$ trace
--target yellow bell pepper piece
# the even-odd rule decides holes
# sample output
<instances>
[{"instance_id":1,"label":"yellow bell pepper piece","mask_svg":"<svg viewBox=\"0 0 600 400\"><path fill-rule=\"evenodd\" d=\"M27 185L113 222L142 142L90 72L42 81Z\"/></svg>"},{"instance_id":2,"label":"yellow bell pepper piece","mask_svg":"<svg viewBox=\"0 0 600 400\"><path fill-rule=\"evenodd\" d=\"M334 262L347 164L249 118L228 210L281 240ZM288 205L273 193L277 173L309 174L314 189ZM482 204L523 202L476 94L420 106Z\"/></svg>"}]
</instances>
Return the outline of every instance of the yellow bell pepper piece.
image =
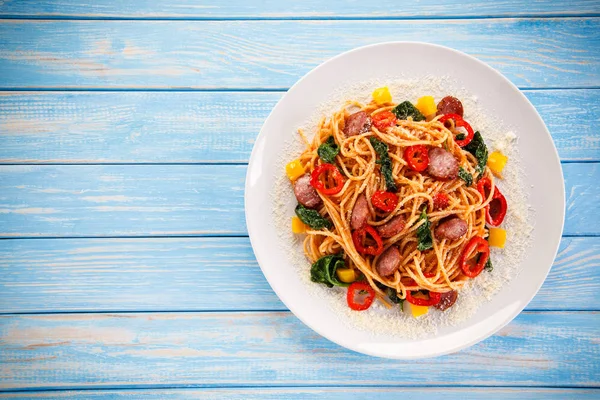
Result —
<instances>
[{"instance_id":1,"label":"yellow bell pepper piece","mask_svg":"<svg viewBox=\"0 0 600 400\"><path fill-rule=\"evenodd\" d=\"M300 176L304 175L305 171L304 167L302 165L299 160L293 160L286 165L286 173L288 177L292 182L299 178Z\"/></svg>"},{"instance_id":2,"label":"yellow bell pepper piece","mask_svg":"<svg viewBox=\"0 0 600 400\"><path fill-rule=\"evenodd\" d=\"M487 165L494 174L495 175L501 177L501 173L507 163L508 157L504 155L498 151L495 151L490 154L488 158Z\"/></svg>"},{"instance_id":3,"label":"yellow bell pepper piece","mask_svg":"<svg viewBox=\"0 0 600 400\"><path fill-rule=\"evenodd\" d=\"M338 268L336 271L337 276L339 280L345 283L351 283L355 281L357 277L355 270L351 268Z\"/></svg>"},{"instance_id":4,"label":"yellow bell pepper piece","mask_svg":"<svg viewBox=\"0 0 600 400\"><path fill-rule=\"evenodd\" d=\"M490 228L488 242L490 247L491 246L501 248L505 248L506 236L506 230L505 230L501 228Z\"/></svg>"},{"instance_id":5,"label":"yellow bell pepper piece","mask_svg":"<svg viewBox=\"0 0 600 400\"><path fill-rule=\"evenodd\" d=\"M436 106L434 98L431 96L424 96L420 98L419 98L416 104L416 108L425 116L430 116L436 113L437 111L437 106Z\"/></svg>"},{"instance_id":6,"label":"yellow bell pepper piece","mask_svg":"<svg viewBox=\"0 0 600 400\"><path fill-rule=\"evenodd\" d=\"M392 101L392 97L388 87L386 86L387 87L383 87L375 89L372 95L374 101L378 104L382 104L389 103Z\"/></svg>"},{"instance_id":7,"label":"yellow bell pepper piece","mask_svg":"<svg viewBox=\"0 0 600 400\"><path fill-rule=\"evenodd\" d=\"M308 230L308 226L301 221L297 216L293 216L292 219L292 232L298 234L304 233Z\"/></svg>"},{"instance_id":8,"label":"yellow bell pepper piece","mask_svg":"<svg viewBox=\"0 0 600 400\"><path fill-rule=\"evenodd\" d=\"M411 314L416 318L426 314L428 313L429 306L421 306L412 304L405 301L404 304L409 306Z\"/></svg>"}]
</instances>

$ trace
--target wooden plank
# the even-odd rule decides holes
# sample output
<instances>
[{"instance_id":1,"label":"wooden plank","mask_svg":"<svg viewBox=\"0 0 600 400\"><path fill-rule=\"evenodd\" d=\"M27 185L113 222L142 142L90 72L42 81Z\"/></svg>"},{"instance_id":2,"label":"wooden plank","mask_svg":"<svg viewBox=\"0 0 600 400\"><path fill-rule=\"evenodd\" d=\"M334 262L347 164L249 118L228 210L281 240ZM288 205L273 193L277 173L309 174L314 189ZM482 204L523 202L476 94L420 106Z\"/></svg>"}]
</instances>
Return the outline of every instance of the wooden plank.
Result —
<instances>
[{"instance_id":1,"label":"wooden plank","mask_svg":"<svg viewBox=\"0 0 600 400\"><path fill-rule=\"evenodd\" d=\"M579 399L584 400L598 399L599 391L592 389L519 388L431 388L397 387L379 388L368 387L362 388L336 388L322 387L320 388L265 388L235 389L221 388L217 389L207 388L182 389L100 390L70 391L34 391L6 393L0 393L0 398L24 398L63 399L75 398L98 399L129 399L133 397L141 399L179 399L200 398L208 400L252 400L256 399L267 400L293 399L300 400L357 400L361 399L380 400L387 400L391 398L403 398L407 395L411 398L422 398L426 396L441 400L461 399L466 400L477 400L483 398L494 400L519 400L538 399L561 400Z\"/></svg>"},{"instance_id":2,"label":"wooden plank","mask_svg":"<svg viewBox=\"0 0 600 400\"><path fill-rule=\"evenodd\" d=\"M214 21L64 21L10 20L0 26L0 68L0 88L159 88L163 89L182 88L287 88L311 69L332 56L359 46L394 40L421 41L446 45L468 53L496 68L521 87L600 87L600 19L592 18L560 19L492 19L413 21Z\"/></svg>"},{"instance_id":3,"label":"wooden plank","mask_svg":"<svg viewBox=\"0 0 600 400\"><path fill-rule=\"evenodd\" d=\"M247 162L255 139L264 121L282 94L266 92L5 92L0 92L0 163L35 164L44 163L178 163ZM600 123L600 90L536 90L524 92L539 111L552 134L562 160L575 161L600 160L600 137L593 128Z\"/></svg>"},{"instance_id":4,"label":"wooden plank","mask_svg":"<svg viewBox=\"0 0 600 400\"><path fill-rule=\"evenodd\" d=\"M270 0L258 3L235 0L224 2L216 0L203 1L201 5L192 0L180 0L176 2L163 0L150 2L141 0L124 2L113 0L103 0L87 2L77 2L48 0L40 1L27 1L5 0L0 6L0 16L45 18L50 17L103 18L222 18L226 19L239 18L389 18L468 16L515 16L528 15L551 16L576 15L597 15L600 8L600 2L580 0L566 3L547 0L531 2L510 0L491 2L477 0L461 1L457 0L443 1L414 2L408 5L389 0L383 0L376 3L354 2L326 2L315 0L310 0L299 2L289 0L283 1Z\"/></svg>"},{"instance_id":5,"label":"wooden plank","mask_svg":"<svg viewBox=\"0 0 600 400\"><path fill-rule=\"evenodd\" d=\"M282 94L265 92L97 92L1 92L0 97L0 163L92 163L247 162L255 139L264 121ZM572 103L565 99L565 106Z\"/></svg>"},{"instance_id":6,"label":"wooden plank","mask_svg":"<svg viewBox=\"0 0 600 400\"><path fill-rule=\"evenodd\" d=\"M243 200L246 166L224 165L109 165L101 166L0 166L0 230L6 237L25 236L146 236L183 235L237 235L246 234Z\"/></svg>"},{"instance_id":7,"label":"wooden plank","mask_svg":"<svg viewBox=\"0 0 600 400\"><path fill-rule=\"evenodd\" d=\"M566 90L544 90L540 91L525 91L524 93L536 108L551 133L562 161L597 161L600 157L600 135L585 126L598 126L600 122L600 90L578 90L574 91ZM584 155L579 149L581 148L588 148Z\"/></svg>"},{"instance_id":8,"label":"wooden plank","mask_svg":"<svg viewBox=\"0 0 600 400\"><path fill-rule=\"evenodd\" d=\"M247 238L189 238L147 239L125 239L1 240L0 246L0 313L79 312L109 312L149 310L158 311L221 311L254 310L280 311L286 309L273 292L261 272ZM600 310L600 237L585 237L581 238L563 238L554 266L539 293L527 307L531 310ZM578 295L572 295L575 287Z\"/></svg>"},{"instance_id":9,"label":"wooden plank","mask_svg":"<svg viewBox=\"0 0 600 400\"><path fill-rule=\"evenodd\" d=\"M0 242L0 312L77 311L128 311L151 310L156 311L181 310L286 310L264 278L253 254L248 238L171 238L167 239L124 239L4 240Z\"/></svg>"},{"instance_id":10,"label":"wooden plank","mask_svg":"<svg viewBox=\"0 0 600 400\"><path fill-rule=\"evenodd\" d=\"M252 386L337 385L357 386L372 385L450 386L455 385L507 386L592 387L600 385L600 333L597 328L600 323L600 314L589 312L522 313L514 321L491 338L457 354L407 363L364 356L344 349L323 338L304 325L289 312L266 313L68 314L0 316L0 376L4 389L24 388L111 388L130 385L140 388L150 385Z\"/></svg>"},{"instance_id":11,"label":"wooden plank","mask_svg":"<svg viewBox=\"0 0 600 400\"><path fill-rule=\"evenodd\" d=\"M145 165L9 166L0 166L0 237L80 237L103 236L171 236L246 235L243 200L246 165ZM572 163L563 165L567 197L567 211L564 233L568 235L600 235L600 213L590 213L600 200L600 169L597 163Z\"/></svg>"}]
</instances>

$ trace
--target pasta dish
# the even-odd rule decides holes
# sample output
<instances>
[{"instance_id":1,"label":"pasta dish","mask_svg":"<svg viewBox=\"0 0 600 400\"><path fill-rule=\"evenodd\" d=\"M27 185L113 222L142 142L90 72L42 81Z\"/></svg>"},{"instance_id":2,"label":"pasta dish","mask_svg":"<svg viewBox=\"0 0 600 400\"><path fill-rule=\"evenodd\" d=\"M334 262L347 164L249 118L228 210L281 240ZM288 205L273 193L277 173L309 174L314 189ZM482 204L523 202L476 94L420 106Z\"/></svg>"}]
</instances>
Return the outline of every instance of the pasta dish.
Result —
<instances>
[{"instance_id":1,"label":"pasta dish","mask_svg":"<svg viewBox=\"0 0 600 400\"><path fill-rule=\"evenodd\" d=\"M375 89L370 103L348 102L337 112L321 120L316 133L310 141L300 132L307 148L285 167L298 203L292 223L294 233L305 235L303 245L305 254L312 264L310 271L312 281L331 287L347 287L347 301L350 308L359 311L369 308L376 297L386 306L408 303L413 316L425 315L431 306L443 311L455 304L460 289L467 281L492 268L490 246L503 247L507 232L500 228L507 210L506 200L496 184L508 159L500 152L489 153L480 132L474 130L464 117L463 105L459 99L448 95L436 103L432 96L423 96L414 104L409 101L394 103L386 87Z\"/></svg>"}]
</instances>

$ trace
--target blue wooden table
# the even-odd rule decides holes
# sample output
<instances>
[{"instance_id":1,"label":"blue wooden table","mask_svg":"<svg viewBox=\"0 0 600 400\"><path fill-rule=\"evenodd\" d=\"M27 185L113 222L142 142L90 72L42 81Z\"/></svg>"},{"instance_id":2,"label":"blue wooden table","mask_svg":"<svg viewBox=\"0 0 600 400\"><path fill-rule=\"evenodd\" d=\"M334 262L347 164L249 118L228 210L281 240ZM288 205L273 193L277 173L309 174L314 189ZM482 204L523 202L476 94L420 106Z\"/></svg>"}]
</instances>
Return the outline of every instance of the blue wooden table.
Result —
<instances>
[{"instance_id":1,"label":"blue wooden table","mask_svg":"<svg viewBox=\"0 0 600 400\"><path fill-rule=\"evenodd\" d=\"M354 1L344 4L324 1L104 0L81 2L4 0L0 2L0 348L0 397L93 398L133 397L235 399L383 399L413 397L480 399L484 394L496 399L552 398L600 399L600 112L600 1L573 1ZM358 46L392 40L426 41L456 48L491 64L519 86L539 111L552 134L563 163L567 200L565 230L558 257L543 288L523 313L493 337L451 356L408 362L377 359L348 351L321 337L299 322L276 297L260 272L247 237L243 205L246 163L262 122L288 87L312 68L332 56Z\"/></svg>"}]
</instances>

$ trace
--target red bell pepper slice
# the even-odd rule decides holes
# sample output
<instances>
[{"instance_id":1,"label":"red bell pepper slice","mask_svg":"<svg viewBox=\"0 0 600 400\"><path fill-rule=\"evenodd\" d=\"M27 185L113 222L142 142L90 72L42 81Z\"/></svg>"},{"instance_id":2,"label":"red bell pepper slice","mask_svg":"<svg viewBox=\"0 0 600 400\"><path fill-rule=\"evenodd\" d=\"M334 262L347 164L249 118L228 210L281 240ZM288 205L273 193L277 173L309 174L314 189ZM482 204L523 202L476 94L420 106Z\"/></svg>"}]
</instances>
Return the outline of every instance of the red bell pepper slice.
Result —
<instances>
[{"instance_id":1,"label":"red bell pepper slice","mask_svg":"<svg viewBox=\"0 0 600 400\"><path fill-rule=\"evenodd\" d=\"M435 277L436 273L434 269L433 271L427 271L423 272L423 276L426 278L430 278Z\"/></svg>"},{"instance_id":2,"label":"red bell pepper slice","mask_svg":"<svg viewBox=\"0 0 600 400\"><path fill-rule=\"evenodd\" d=\"M371 198L371 202L373 206L385 212L389 212L393 211L396 207L398 203L399 199L397 194L391 192L383 191L376 191Z\"/></svg>"},{"instance_id":3,"label":"red bell pepper slice","mask_svg":"<svg viewBox=\"0 0 600 400\"><path fill-rule=\"evenodd\" d=\"M484 268L489 257L490 251L488 243L486 240L478 236L474 236L464 249L459 261L462 272L467 276L471 278L474 278L480 274Z\"/></svg>"},{"instance_id":4,"label":"red bell pepper slice","mask_svg":"<svg viewBox=\"0 0 600 400\"><path fill-rule=\"evenodd\" d=\"M347 301L348 305L352 310L359 311L365 310L369 308L373 302L375 298L375 292L373 288L366 282L354 282L348 287L347 296Z\"/></svg>"},{"instance_id":5,"label":"red bell pepper slice","mask_svg":"<svg viewBox=\"0 0 600 400\"><path fill-rule=\"evenodd\" d=\"M353 242L358 252L363 255L371 255L375 256L381 254L383 251L383 243L381 238L377 232L372 226L368 225L364 225L363 227L356 230L352 233ZM367 239L367 235L371 236L374 242L375 243L368 244L366 243Z\"/></svg>"},{"instance_id":6,"label":"red bell pepper slice","mask_svg":"<svg viewBox=\"0 0 600 400\"><path fill-rule=\"evenodd\" d=\"M495 227L499 226L503 221L505 217L507 210L507 203L505 198L498 188L496 186L492 200L486 208L486 220L489 225Z\"/></svg>"},{"instance_id":7,"label":"red bell pepper slice","mask_svg":"<svg viewBox=\"0 0 600 400\"><path fill-rule=\"evenodd\" d=\"M456 137L454 139L457 145L461 147L465 146L471 142L474 136L474 132L472 128L469 123L464 120L460 115L456 114L444 114L438 121L444 124L449 120L453 120L455 128L462 127L467 131L467 136L463 139L457 140Z\"/></svg>"},{"instance_id":8,"label":"red bell pepper slice","mask_svg":"<svg viewBox=\"0 0 600 400\"><path fill-rule=\"evenodd\" d=\"M342 189L344 185L345 180L343 176L340 172L334 165L330 164L323 164L318 166L312 171L311 175L310 184L321 193L325 195L333 195L339 193ZM327 179L327 173L329 173L329 177L333 182L334 185L331 187L326 187L321 178Z\"/></svg>"},{"instance_id":9,"label":"red bell pepper slice","mask_svg":"<svg viewBox=\"0 0 600 400\"><path fill-rule=\"evenodd\" d=\"M371 115L371 120L374 126L380 131L385 129L396 124L397 120L396 115L389 111L384 111L376 114Z\"/></svg>"},{"instance_id":10,"label":"red bell pepper slice","mask_svg":"<svg viewBox=\"0 0 600 400\"><path fill-rule=\"evenodd\" d=\"M489 194L491 190L491 182L489 178L485 177L484 177L479 180L477 184L477 188L478 192L482 195L484 202L489 196Z\"/></svg>"},{"instance_id":11,"label":"red bell pepper slice","mask_svg":"<svg viewBox=\"0 0 600 400\"><path fill-rule=\"evenodd\" d=\"M433 206L434 208L439 210L447 208L449 205L449 199L448 197L445 193L439 192L433 196Z\"/></svg>"},{"instance_id":12,"label":"red bell pepper slice","mask_svg":"<svg viewBox=\"0 0 600 400\"><path fill-rule=\"evenodd\" d=\"M422 172L428 167L429 163L428 150L426 146L422 145L416 145L405 148L403 153L403 157L406 162L411 169L418 172Z\"/></svg>"},{"instance_id":13,"label":"red bell pepper slice","mask_svg":"<svg viewBox=\"0 0 600 400\"><path fill-rule=\"evenodd\" d=\"M497 227L503 222L507 211L507 203L505 198L496 185L492 198L492 199L485 209L486 215L486 221L490 226ZM489 197L489 193L491 189L491 181L486 176L478 182L477 188L485 201Z\"/></svg>"},{"instance_id":14,"label":"red bell pepper slice","mask_svg":"<svg viewBox=\"0 0 600 400\"><path fill-rule=\"evenodd\" d=\"M419 298L413 296L412 291L406 291L406 299L409 303L420 306L433 306L439 303L441 299L441 293L433 292L430 291L427 299Z\"/></svg>"}]
</instances>

